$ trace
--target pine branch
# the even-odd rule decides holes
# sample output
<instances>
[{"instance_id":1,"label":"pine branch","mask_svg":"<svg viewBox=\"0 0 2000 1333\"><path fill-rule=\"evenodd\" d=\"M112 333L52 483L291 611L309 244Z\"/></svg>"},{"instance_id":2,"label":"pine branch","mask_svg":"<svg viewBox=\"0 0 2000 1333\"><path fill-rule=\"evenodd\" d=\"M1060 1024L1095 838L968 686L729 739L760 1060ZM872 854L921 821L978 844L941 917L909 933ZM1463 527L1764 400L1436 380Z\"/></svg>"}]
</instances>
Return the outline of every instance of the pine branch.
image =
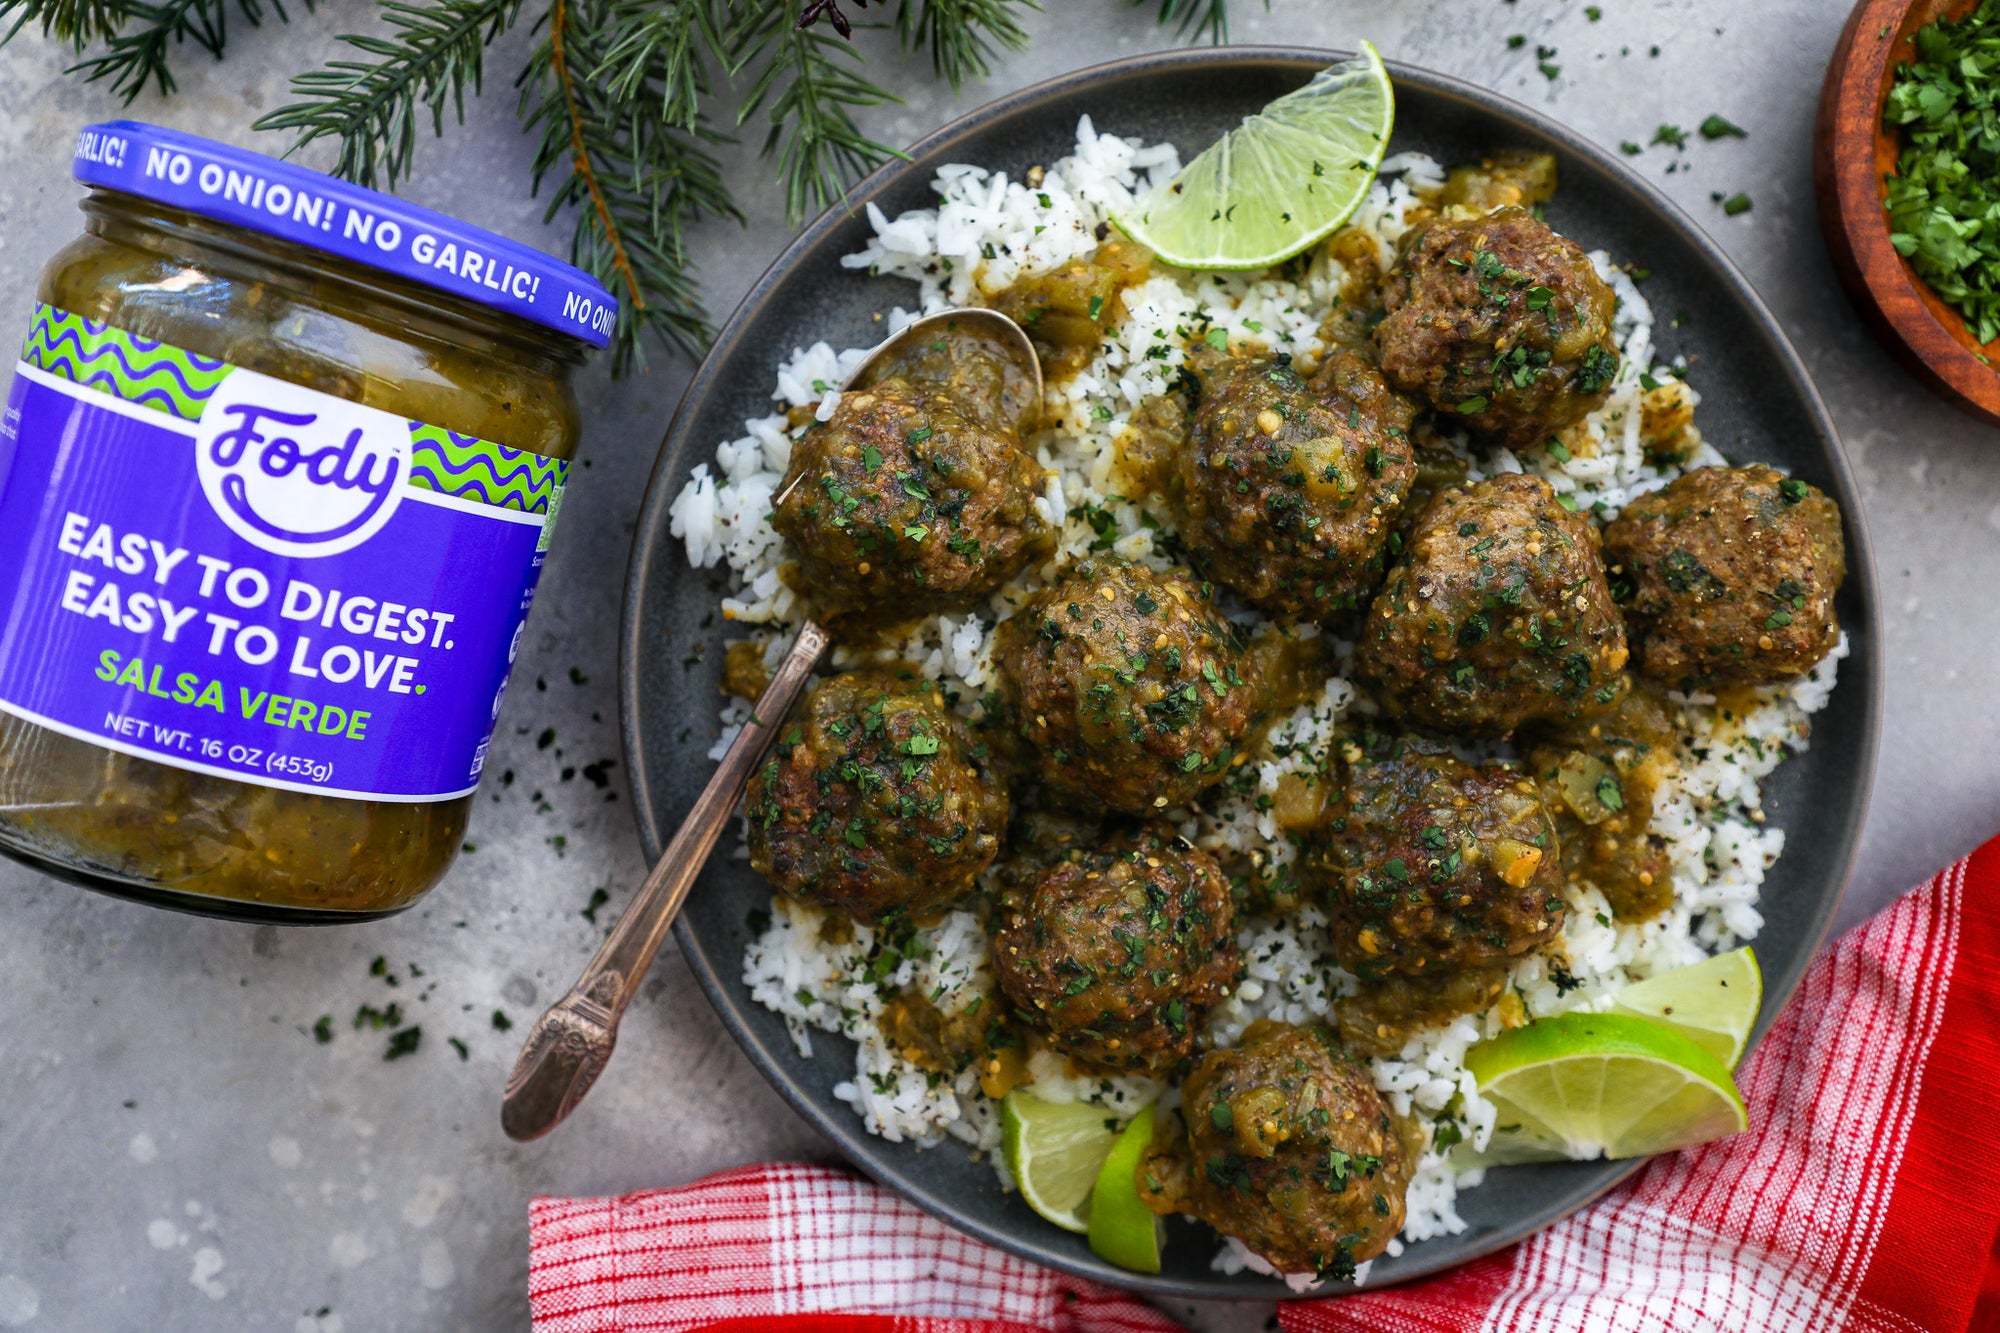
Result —
<instances>
[{"instance_id":1,"label":"pine branch","mask_svg":"<svg viewBox=\"0 0 2000 1333\"><path fill-rule=\"evenodd\" d=\"M906 51L929 47L934 75L945 78L955 91L968 77L985 78L1002 50L1023 50L1029 40L1016 15L1017 8L1040 10L1039 0L903 0L895 23Z\"/></svg>"},{"instance_id":2,"label":"pine branch","mask_svg":"<svg viewBox=\"0 0 2000 1333\"><path fill-rule=\"evenodd\" d=\"M741 126L765 110L770 127L761 154L776 158L789 216L796 221L841 199L848 185L895 155L895 151L862 134L852 117L855 109L896 102L897 98L845 65L862 60L843 39L809 24L804 0L781 0L773 4L743 6L729 34L732 75L739 75L761 59L764 65L747 93L737 121Z\"/></svg>"},{"instance_id":3,"label":"pine branch","mask_svg":"<svg viewBox=\"0 0 2000 1333\"><path fill-rule=\"evenodd\" d=\"M484 50L515 23L522 0L429 0L425 5L382 0L380 9L394 36L343 35L340 39L369 59L332 61L323 69L299 74L291 81L295 102L259 119L252 128L297 130L293 151L322 138L336 139L341 147L334 173L364 185L390 188L410 174L420 113L428 109L434 136L442 134L447 103L462 124L467 89L477 96L482 84Z\"/></svg>"},{"instance_id":4,"label":"pine branch","mask_svg":"<svg viewBox=\"0 0 2000 1333\"><path fill-rule=\"evenodd\" d=\"M6 26L5 36L0 36L0 44L10 40L26 25L36 22L45 38L68 43L79 56L91 43L111 40L128 15L128 8L123 0L0 0L0 23ZM10 15L14 19L10 25L5 23Z\"/></svg>"},{"instance_id":5,"label":"pine branch","mask_svg":"<svg viewBox=\"0 0 2000 1333\"><path fill-rule=\"evenodd\" d=\"M71 66L67 73L82 73L89 82L107 80L127 104L151 83L164 95L177 91L168 60L176 47L190 42L220 60L226 41L231 0L59 0L0 0L0 25L13 16L0 38L0 44L10 40L27 24L36 22L45 37L68 43L80 57L95 44L105 49ZM263 0L235 0L235 9L250 26L259 26L267 15ZM279 23L290 19L281 0L270 0L270 12ZM303 0L309 11L314 0Z\"/></svg>"},{"instance_id":6,"label":"pine branch","mask_svg":"<svg viewBox=\"0 0 2000 1333\"><path fill-rule=\"evenodd\" d=\"M547 35L521 77L523 125L541 136L533 169L536 190L550 173L562 173L545 213L546 221L575 209L570 260L598 276L621 298L622 312L613 340L614 372L644 363L643 336L651 332L693 356L710 337L698 286L687 269L686 228L707 216L741 220L708 145L717 140L701 115L700 102L709 92L709 65L723 60L719 17L728 0L624 0L612 5L555 0L548 16Z\"/></svg>"},{"instance_id":7,"label":"pine branch","mask_svg":"<svg viewBox=\"0 0 2000 1333\"><path fill-rule=\"evenodd\" d=\"M710 95L709 60L726 61L722 5L703 0L680 3L651 0L624 0L608 8L605 24L608 46L588 78L594 83L603 83L609 96L621 103L656 103L660 120L683 130L695 130L702 120L701 104Z\"/></svg>"},{"instance_id":8,"label":"pine branch","mask_svg":"<svg viewBox=\"0 0 2000 1333\"><path fill-rule=\"evenodd\" d=\"M1228 0L1160 0L1158 21L1162 26L1175 25L1177 36L1185 41L1196 41L1205 37L1210 43L1218 45L1228 43ZM1149 0L1126 0L1134 8L1142 6ZM1267 10L1269 0L1265 0Z\"/></svg>"}]
</instances>

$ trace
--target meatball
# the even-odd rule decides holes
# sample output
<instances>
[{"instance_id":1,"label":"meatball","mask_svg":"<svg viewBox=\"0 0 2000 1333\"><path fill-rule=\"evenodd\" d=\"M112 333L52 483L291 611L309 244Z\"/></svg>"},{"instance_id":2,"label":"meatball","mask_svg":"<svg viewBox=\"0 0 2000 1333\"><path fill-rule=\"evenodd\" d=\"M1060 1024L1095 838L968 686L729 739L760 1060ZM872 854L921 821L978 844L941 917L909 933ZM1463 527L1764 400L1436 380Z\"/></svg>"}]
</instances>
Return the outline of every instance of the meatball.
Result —
<instances>
[{"instance_id":1,"label":"meatball","mask_svg":"<svg viewBox=\"0 0 2000 1333\"><path fill-rule=\"evenodd\" d=\"M1512 448L1534 444L1574 423L1605 401L1620 360L1612 332L1615 297L1578 245L1558 235L1526 209L1515 206L1470 219L1444 219L1431 223L1406 250L1387 280L1384 298L1388 314L1374 333L1382 370L1390 385Z\"/></svg>"},{"instance_id":2,"label":"meatball","mask_svg":"<svg viewBox=\"0 0 2000 1333\"><path fill-rule=\"evenodd\" d=\"M1836 504L1816 487L1761 465L1740 468L1706 467L1689 472L1665 488L1632 501L1605 531L1606 554L1632 592L1626 607L1639 645L1640 672L1677 689L1770 684L1796 677L1811 668L1835 645L1840 631L1833 601L1847 570L1841 517Z\"/></svg>"},{"instance_id":3,"label":"meatball","mask_svg":"<svg viewBox=\"0 0 2000 1333\"><path fill-rule=\"evenodd\" d=\"M789 578L828 616L877 623L975 606L1050 546L1052 537L1035 504L1043 489L1044 471L988 406L955 396L936 383L893 377L865 389L844 393L831 417L796 440L772 521L797 552Z\"/></svg>"},{"instance_id":4,"label":"meatball","mask_svg":"<svg viewBox=\"0 0 2000 1333\"><path fill-rule=\"evenodd\" d=\"M1189 446L1181 452L1175 478L1183 513L1181 532L1204 572L1269 614L1322 620L1358 609L1383 578L1385 545L1417 471L1408 433L1416 412L1412 403L1391 392L1374 369L1352 353L1334 353L1309 383L1283 357L1230 360L1207 377L1193 420Z\"/></svg>"},{"instance_id":5,"label":"meatball","mask_svg":"<svg viewBox=\"0 0 2000 1333\"><path fill-rule=\"evenodd\" d=\"M1266 1020L1252 1024L1237 1047L1210 1051L1198 1061L1183 1083L1184 1135L1156 1141L1134 1174L1141 1197L1155 1213L1187 1212L1241 1242L1281 1271L1351 1279L1355 1265L1380 1255L1404 1224L1407 1183L1420 1148L1414 1128L1391 1117L1366 1068L1345 1054L1333 1033L1324 1027L1294 1027Z\"/></svg>"},{"instance_id":6,"label":"meatball","mask_svg":"<svg viewBox=\"0 0 2000 1333\"><path fill-rule=\"evenodd\" d=\"M1517 472L1436 494L1408 534L1406 552L1369 610L1357 648L1356 667L1389 711L1426 727L1466 735L1504 736L1531 718L1575 718L1617 702L1629 683L1622 674L1629 655L1622 622L1609 592L1594 530L1584 517L1561 507L1546 481Z\"/></svg>"},{"instance_id":7,"label":"meatball","mask_svg":"<svg viewBox=\"0 0 2000 1333\"><path fill-rule=\"evenodd\" d=\"M1441 748L1418 741L1371 737L1373 745L1346 744L1344 778L1313 858L1327 890L1331 933L1338 959L1365 984L1389 974L1420 977L1503 964L1540 948L1559 935L1565 916L1564 878L1555 823L1530 777L1502 763L1470 765Z\"/></svg>"},{"instance_id":8,"label":"meatball","mask_svg":"<svg viewBox=\"0 0 2000 1333\"><path fill-rule=\"evenodd\" d=\"M930 683L907 669L878 668L822 680L783 732L773 757L750 780L746 801L750 864L783 892L802 900L838 909L867 924L943 906L964 893L997 854L1010 810L1006 788L962 723Z\"/></svg>"},{"instance_id":9,"label":"meatball","mask_svg":"<svg viewBox=\"0 0 2000 1333\"><path fill-rule=\"evenodd\" d=\"M1002 695L1043 779L1072 794L1088 794L1117 812L1145 813L1185 802L1226 775L1259 717L1258 692L1242 677L1248 662L1235 630L1212 605L1206 591L1181 570L1162 573L1114 559L1094 559L1073 566L997 629L995 650Z\"/></svg>"},{"instance_id":10,"label":"meatball","mask_svg":"<svg viewBox=\"0 0 2000 1333\"><path fill-rule=\"evenodd\" d=\"M1241 966L1234 939L1231 885L1213 858L1160 825L1121 831L1086 848L1076 846L1038 875L1026 892L1007 894L997 918L992 962L1000 985L1021 1019L1047 1034L1053 1045L1099 1072L1167 1074L1190 1052L1207 1008L1235 982Z\"/></svg>"}]
</instances>

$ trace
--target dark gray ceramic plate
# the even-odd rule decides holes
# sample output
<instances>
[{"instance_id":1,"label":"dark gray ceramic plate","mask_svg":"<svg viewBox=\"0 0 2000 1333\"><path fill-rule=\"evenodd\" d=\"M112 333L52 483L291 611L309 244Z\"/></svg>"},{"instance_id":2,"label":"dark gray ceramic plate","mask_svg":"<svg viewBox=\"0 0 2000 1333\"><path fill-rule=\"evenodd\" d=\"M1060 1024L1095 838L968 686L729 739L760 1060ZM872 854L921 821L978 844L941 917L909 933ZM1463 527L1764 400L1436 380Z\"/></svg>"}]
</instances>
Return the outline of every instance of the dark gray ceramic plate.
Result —
<instances>
[{"instance_id":1,"label":"dark gray ceramic plate","mask_svg":"<svg viewBox=\"0 0 2000 1333\"><path fill-rule=\"evenodd\" d=\"M1069 152L1079 116L1088 113L1100 131L1176 141L1185 157L1339 56L1334 52L1242 47L1152 55L1078 72L998 100L931 136L855 190L853 211L833 211L807 228L760 280L716 340L669 429L638 524L630 570L622 649L623 724L641 834L654 856L713 769L703 755L716 736L723 572L691 570L669 529L668 506L692 469L752 416L769 414L774 367L791 348L824 338L837 347L867 345L878 336L875 312L913 299L913 287L840 268L838 257L860 249L869 231L859 205L874 201L890 216L935 202L928 185L940 164L968 161L1018 174ZM1811 751L1783 766L1767 785L1768 808L1791 836L1763 891L1764 932L1755 943L1767 978L1766 1023L1790 994L1823 934L1845 882L1872 772L1879 679L1873 569L1854 487L1824 406L1769 312L1722 253L1678 209L1612 156L1551 121L1494 94L1427 71L1392 65L1399 107L1392 151L1418 148L1447 163L1508 144L1550 149L1561 158L1562 186L1547 215L1558 231L1654 271L1643 289L1663 318L1657 332L1664 356L1688 355L1707 437L1731 458L1779 463L1835 495L1845 512L1852 570L1838 609L1854 643L1830 707L1816 718ZM766 906L771 891L741 862L720 854L696 889L677 927L678 941L724 1023L786 1099L865 1171L961 1229L1023 1256L1082 1275L1160 1294L1271 1299L1288 1293L1270 1278L1212 1273L1215 1237L1177 1219L1159 1276L1133 1275L1098 1261L1081 1238L1044 1223L956 1143L925 1151L872 1138L830 1090L854 1070L848 1042L815 1033L816 1059L800 1059L778 1018L752 1002L740 980L749 914ZM1468 1230L1376 1262L1370 1285L1429 1274L1518 1240L1568 1214L1634 1170L1633 1164L1583 1163L1501 1169L1458 1200ZM673 1071L625 1070L624 1078L670 1078Z\"/></svg>"}]
</instances>

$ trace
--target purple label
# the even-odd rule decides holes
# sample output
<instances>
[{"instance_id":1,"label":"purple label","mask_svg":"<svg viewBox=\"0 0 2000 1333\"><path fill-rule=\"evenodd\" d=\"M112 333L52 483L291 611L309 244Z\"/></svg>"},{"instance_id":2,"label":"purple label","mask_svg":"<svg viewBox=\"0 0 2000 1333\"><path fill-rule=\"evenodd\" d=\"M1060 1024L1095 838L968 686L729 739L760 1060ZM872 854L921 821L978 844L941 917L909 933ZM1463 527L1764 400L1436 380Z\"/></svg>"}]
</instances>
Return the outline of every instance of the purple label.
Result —
<instances>
[{"instance_id":1,"label":"purple label","mask_svg":"<svg viewBox=\"0 0 2000 1333\"><path fill-rule=\"evenodd\" d=\"M44 340L17 369L0 432L0 567L14 582L0 592L0 709L93 744L240 781L347 797L412 801L454 798L475 788L543 560L546 529L560 494L561 466L44 310L38 317ZM146 384L169 384L167 400L148 401Z\"/></svg>"}]
</instances>

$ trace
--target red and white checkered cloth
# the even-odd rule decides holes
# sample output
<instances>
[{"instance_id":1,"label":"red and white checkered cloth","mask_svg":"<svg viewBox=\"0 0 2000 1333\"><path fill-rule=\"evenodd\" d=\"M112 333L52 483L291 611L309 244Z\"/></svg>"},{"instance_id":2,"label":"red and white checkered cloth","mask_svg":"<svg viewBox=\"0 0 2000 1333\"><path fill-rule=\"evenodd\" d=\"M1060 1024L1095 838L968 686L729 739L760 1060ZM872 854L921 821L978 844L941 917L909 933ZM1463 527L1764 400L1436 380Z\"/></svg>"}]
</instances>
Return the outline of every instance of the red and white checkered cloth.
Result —
<instances>
[{"instance_id":1,"label":"red and white checkered cloth","mask_svg":"<svg viewBox=\"0 0 2000 1333\"><path fill-rule=\"evenodd\" d=\"M2000 838L1909 894L1825 952L1739 1077L1753 1128L1745 1134L1656 1161L1603 1201L1519 1245L1424 1282L1280 1307L1286 1333L1948 1333L2000 1331ZM1176 1325L1140 1300L1027 1263L965 1237L879 1187L837 1169L782 1165L741 1168L685 1187L602 1199L534 1199L530 1291L536 1333L622 1333L695 1329L826 1330L830 1333L1166 1333Z\"/></svg>"}]
</instances>

